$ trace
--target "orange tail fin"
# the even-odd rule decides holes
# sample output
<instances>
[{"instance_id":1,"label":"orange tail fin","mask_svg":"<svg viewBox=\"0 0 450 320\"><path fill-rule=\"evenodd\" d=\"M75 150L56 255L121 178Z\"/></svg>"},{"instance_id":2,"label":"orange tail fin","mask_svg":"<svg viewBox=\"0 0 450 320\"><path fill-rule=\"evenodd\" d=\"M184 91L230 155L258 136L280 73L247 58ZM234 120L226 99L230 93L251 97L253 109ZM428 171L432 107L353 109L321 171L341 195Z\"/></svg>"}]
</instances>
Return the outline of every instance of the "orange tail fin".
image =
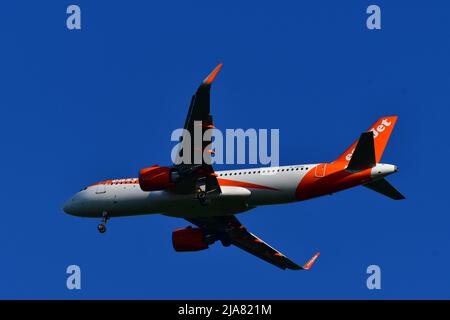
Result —
<instances>
[{"instance_id":1,"label":"orange tail fin","mask_svg":"<svg viewBox=\"0 0 450 320\"><path fill-rule=\"evenodd\" d=\"M385 148L389 139L398 117L396 116L387 116L379 119L367 132L372 131L374 136L375 158L377 163L379 162L383 154ZM357 141L350 147L338 158L334 161L337 162L348 163L350 160L354 151L358 141Z\"/></svg>"}]
</instances>

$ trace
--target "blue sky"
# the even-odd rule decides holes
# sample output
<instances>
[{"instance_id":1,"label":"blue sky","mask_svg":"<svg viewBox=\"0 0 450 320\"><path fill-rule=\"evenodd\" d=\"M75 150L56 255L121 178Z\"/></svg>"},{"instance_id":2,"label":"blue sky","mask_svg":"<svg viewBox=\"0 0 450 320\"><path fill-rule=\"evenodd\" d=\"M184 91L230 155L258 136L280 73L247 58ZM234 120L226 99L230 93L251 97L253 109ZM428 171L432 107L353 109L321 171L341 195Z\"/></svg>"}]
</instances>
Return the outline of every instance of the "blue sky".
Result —
<instances>
[{"instance_id":1,"label":"blue sky","mask_svg":"<svg viewBox=\"0 0 450 320\"><path fill-rule=\"evenodd\" d=\"M388 298L450 298L450 243L448 201L448 172L443 164L449 157L446 128L450 111L450 29L448 23L449 4L443 1L422 2L414 1L316 1L312 2L286 1L181 1L159 2L139 1L16 1L3 4L0 16L1 59L0 88L2 158L2 221L0 225L0 298L77 298L200 299L229 298L239 299ZM217 128L280 128L280 164L313 163L333 160L382 115L400 116L382 161L399 165L400 172L389 179L408 199L395 202L361 187L323 198L294 204L259 208L238 217L250 230L300 264L318 250L323 254L310 272L282 271L236 248L223 248L219 243L204 251L193 253L174 253L171 243L171 230L188 225L182 220L158 215L113 219L106 234L101 235L96 231L97 220L81 219L63 214L61 206L68 197L90 183L110 178L135 176L142 166L170 164L171 131L183 125L191 95L203 78L220 62L225 63L212 90L212 110ZM67 5L77 3L82 9L82 31L68 31L65 25ZM382 290L370 292L366 287L366 268L373 263L382 267ZM378 4L382 11L382 30L370 31L365 27L367 5ZM66 290L66 266L77 263L82 270L82 290Z\"/></svg>"}]
</instances>

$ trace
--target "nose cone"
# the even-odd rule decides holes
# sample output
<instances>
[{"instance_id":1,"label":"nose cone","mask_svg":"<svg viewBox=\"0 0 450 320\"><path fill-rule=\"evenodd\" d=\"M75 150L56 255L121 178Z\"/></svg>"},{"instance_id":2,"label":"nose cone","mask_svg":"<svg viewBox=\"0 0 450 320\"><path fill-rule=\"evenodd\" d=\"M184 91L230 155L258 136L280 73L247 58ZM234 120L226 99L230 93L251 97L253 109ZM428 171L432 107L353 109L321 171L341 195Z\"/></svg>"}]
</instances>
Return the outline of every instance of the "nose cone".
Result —
<instances>
[{"instance_id":1,"label":"nose cone","mask_svg":"<svg viewBox=\"0 0 450 320\"><path fill-rule=\"evenodd\" d=\"M78 216L82 215L83 207L83 198L82 194L78 193L72 197L64 203L63 208L64 212L71 215Z\"/></svg>"},{"instance_id":2,"label":"nose cone","mask_svg":"<svg viewBox=\"0 0 450 320\"><path fill-rule=\"evenodd\" d=\"M74 198L72 198L65 202L65 203L63 207L64 212L68 214L74 215L76 211L75 209Z\"/></svg>"}]
</instances>

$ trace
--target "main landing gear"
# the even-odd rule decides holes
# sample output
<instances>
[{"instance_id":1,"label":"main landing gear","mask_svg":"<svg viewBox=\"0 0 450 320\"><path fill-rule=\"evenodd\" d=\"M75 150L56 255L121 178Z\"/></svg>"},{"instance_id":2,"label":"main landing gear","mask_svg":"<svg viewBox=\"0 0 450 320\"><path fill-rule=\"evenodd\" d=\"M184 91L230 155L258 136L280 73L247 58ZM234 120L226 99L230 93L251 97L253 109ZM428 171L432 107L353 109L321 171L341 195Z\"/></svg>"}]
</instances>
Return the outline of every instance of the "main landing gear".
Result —
<instances>
[{"instance_id":1,"label":"main landing gear","mask_svg":"<svg viewBox=\"0 0 450 320\"><path fill-rule=\"evenodd\" d=\"M202 206L206 206L208 203L207 195L206 192L200 189L199 189L196 196Z\"/></svg>"},{"instance_id":2,"label":"main landing gear","mask_svg":"<svg viewBox=\"0 0 450 320\"><path fill-rule=\"evenodd\" d=\"M101 233L105 233L107 229L106 226L106 224L109 219L108 213L105 210L102 215L102 224L101 222L98 226L98 231Z\"/></svg>"}]
</instances>

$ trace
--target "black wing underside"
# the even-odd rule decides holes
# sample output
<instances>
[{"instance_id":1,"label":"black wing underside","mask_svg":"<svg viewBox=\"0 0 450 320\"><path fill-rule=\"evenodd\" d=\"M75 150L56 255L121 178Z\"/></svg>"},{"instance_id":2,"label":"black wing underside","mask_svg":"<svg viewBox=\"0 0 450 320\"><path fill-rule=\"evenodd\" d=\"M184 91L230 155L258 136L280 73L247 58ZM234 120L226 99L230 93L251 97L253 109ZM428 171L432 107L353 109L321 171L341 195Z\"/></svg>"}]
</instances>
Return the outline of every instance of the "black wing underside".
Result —
<instances>
[{"instance_id":1,"label":"black wing underside","mask_svg":"<svg viewBox=\"0 0 450 320\"><path fill-rule=\"evenodd\" d=\"M192 98L184 128L191 138L182 137L181 149L178 153L175 166L181 177L180 181L177 185L175 192L186 193L195 192L200 187L208 193L221 193L220 187L211 164L211 153L206 150L210 145L211 141L202 141L199 146L193 141L196 134L203 136L206 130L214 128L213 119L210 113L210 94L211 84L222 66L220 63L207 78L201 84ZM232 244L280 268L298 270L309 269L319 255L318 252L305 266L299 266L281 253L247 230L233 214L228 216L192 218L185 219L201 228L208 237L210 243L219 240L227 246ZM187 151L188 155L183 153Z\"/></svg>"},{"instance_id":2,"label":"black wing underside","mask_svg":"<svg viewBox=\"0 0 450 320\"><path fill-rule=\"evenodd\" d=\"M186 220L196 225L211 237L215 237L214 240L220 240L226 246L231 244L276 266L282 269L287 269L298 270L309 269L319 255L318 252L305 266L300 266L286 257L280 252L269 245L255 235L249 232L239 221L233 214L228 216L194 218L187 218Z\"/></svg>"},{"instance_id":3,"label":"black wing underside","mask_svg":"<svg viewBox=\"0 0 450 320\"><path fill-rule=\"evenodd\" d=\"M195 192L198 188L203 186L204 190L209 193L220 193L221 191L213 168L211 164L211 155L214 150L207 150L210 146L211 142L200 139L194 139L197 135L204 136L206 130L214 128L212 116L210 112L210 91L213 80L219 71L222 65L220 63L207 78L202 83L198 88L191 100L187 117L185 123L184 128L191 138L188 140L184 134L181 140L182 144L177 156L175 167L183 177L182 182L178 184L177 191L184 193L188 193Z\"/></svg>"}]
</instances>

